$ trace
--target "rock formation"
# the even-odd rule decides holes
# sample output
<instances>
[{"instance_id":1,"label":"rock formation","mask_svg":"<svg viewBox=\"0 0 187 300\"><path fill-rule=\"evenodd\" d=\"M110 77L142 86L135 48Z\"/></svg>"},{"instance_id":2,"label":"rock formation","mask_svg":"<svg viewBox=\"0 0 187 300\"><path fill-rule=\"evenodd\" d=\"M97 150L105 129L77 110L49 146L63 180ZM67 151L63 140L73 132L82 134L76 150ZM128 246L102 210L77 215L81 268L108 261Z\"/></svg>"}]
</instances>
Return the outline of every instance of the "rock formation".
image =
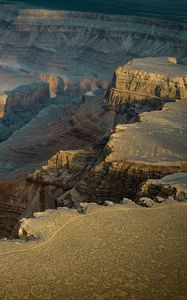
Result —
<instances>
[{"instance_id":1,"label":"rock formation","mask_svg":"<svg viewBox=\"0 0 187 300\"><path fill-rule=\"evenodd\" d=\"M83 180L79 183L78 188L79 192L84 195L88 195L88 199L97 199L102 202L105 199L111 199L114 201L118 201L124 197L129 197L137 200L137 193L142 183L150 178L160 178L165 175L177 172L185 172L187 168L186 143L186 122L184 117L187 107L187 101L177 101L179 102L166 104L162 111L151 112L140 114L140 123L117 125L105 148L105 158L88 171Z\"/></svg>"},{"instance_id":2,"label":"rock formation","mask_svg":"<svg viewBox=\"0 0 187 300\"><path fill-rule=\"evenodd\" d=\"M11 191L15 190L16 206L12 205L13 211L17 206L21 208L16 220L20 219L20 214L31 215L33 211L56 207L56 205L75 207L79 202L90 201L101 203L108 201L120 202L126 196L136 201L141 184L150 178L159 178L174 172L186 171L185 139L186 135L186 127L184 115L186 92L186 66L177 64L185 61L187 56L186 47L186 24L138 17L119 16L63 11L51 11L20 6L1 5L0 16L1 39L0 44L0 74L1 78L0 95L0 139L5 142L0 144L0 190L4 191L4 181L7 180L12 186ZM164 107L163 111L144 113L143 112L162 108L164 102L178 99L182 101ZM137 58L168 55L169 58L155 58L133 59ZM109 83L116 67L118 67L112 86ZM106 90L111 87L109 98L105 99ZM11 217L6 220L12 229ZM0 204L5 205L5 198L0 199ZM118 94L117 88L124 90ZM130 61L125 67L119 67ZM166 144L165 139L171 140Z\"/></svg>"},{"instance_id":3,"label":"rock formation","mask_svg":"<svg viewBox=\"0 0 187 300\"><path fill-rule=\"evenodd\" d=\"M187 57L186 45L187 41L186 36L186 24L139 17L121 16L111 16L107 15L76 12L43 10L37 9L20 8L19 5L13 9L12 7L1 5L1 12L0 16L2 33L1 40L0 63L16 65L24 69L55 74L69 78L82 76L87 77L95 75L97 77L110 79L114 69L118 66L126 63L131 59L136 57L155 56L175 56L181 60Z\"/></svg>"},{"instance_id":4,"label":"rock formation","mask_svg":"<svg viewBox=\"0 0 187 300\"><path fill-rule=\"evenodd\" d=\"M187 171L186 142L186 123L184 117L187 105L186 101L177 101L179 102L166 104L162 111L150 112L140 114L140 122L132 124L120 124L116 126L108 141L108 138L99 143L95 142L95 150L88 149L86 150L79 149L72 151L61 151L49 160L47 165L34 173L29 175L28 179L32 184L41 186L42 190L42 197L44 197L46 206L50 198L56 205L74 207L81 201L103 203L107 200L111 200L115 202L121 202L124 197L128 197L136 201L141 197L150 195L141 195L141 186L148 178L160 178L168 174ZM79 134L81 128L79 124L78 128L74 128L72 131L81 138L86 138L87 134ZM80 110L84 109L84 104ZM89 144L89 140L87 140L87 145ZM39 197L38 202L41 201Z\"/></svg>"},{"instance_id":5,"label":"rock formation","mask_svg":"<svg viewBox=\"0 0 187 300\"><path fill-rule=\"evenodd\" d=\"M145 105L145 102L152 103L162 101L172 101L178 99L187 99L187 67L183 65L178 65L175 58L167 58L155 58L135 59L131 61L124 66L117 68L114 74L111 88L108 93L108 98L106 102L106 107L110 109L115 109L121 111L129 106L129 102L139 103L143 102Z\"/></svg>"},{"instance_id":6,"label":"rock formation","mask_svg":"<svg viewBox=\"0 0 187 300\"><path fill-rule=\"evenodd\" d=\"M160 179L150 179L143 184L140 191L140 195L147 196L151 197L153 199L157 202L163 201L169 198L171 199L169 200L186 201L187 199L187 173L183 172L181 173L176 173L172 174ZM160 200L163 199L162 201Z\"/></svg>"},{"instance_id":7,"label":"rock formation","mask_svg":"<svg viewBox=\"0 0 187 300\"><path fill-rule=\"evenodd\" d=\"M0 240L0 275L0 299L127 299L186 299L185 270L186 253L184 236L186 218L187 130L186 118L187 104L187 68L185 64L187 57L187 24L139 17L121 16L62 11L53 11L28 7L24 4L0 4ZM109 83L116 68L112 83ZM5 238L17 239L11 241Z\"/></svg>"},{"instance_id":8,"label":"rock formation","mask_svg":"<svg viewBox=\"0 0 187 300\"><path fill-rule=\"evenodd\" d=\"M63 95L64 91L64 83L63 79L59 76L51 74L40 73L34 72L30 72L30 74L32 77L42 79L40 80L48 82L49 86L49 90L51 98L55 98L57 96Z\"/></svg>"}]
</instances>

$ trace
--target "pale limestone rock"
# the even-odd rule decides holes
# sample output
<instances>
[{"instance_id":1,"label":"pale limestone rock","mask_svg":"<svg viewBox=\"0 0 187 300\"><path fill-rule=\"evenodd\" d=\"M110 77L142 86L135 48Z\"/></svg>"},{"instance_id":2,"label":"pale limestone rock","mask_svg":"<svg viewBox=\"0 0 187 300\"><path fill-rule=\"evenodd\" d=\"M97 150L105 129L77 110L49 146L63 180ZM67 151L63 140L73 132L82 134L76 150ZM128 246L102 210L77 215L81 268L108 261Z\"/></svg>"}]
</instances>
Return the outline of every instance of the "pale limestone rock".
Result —
<instances>
[{"instance_id":1,"label":"pale limestone rock","mask_svg":"<svg viewBox=\"0 0 187 300\"><path fill-rule=\"evenodd\" d=\"M88 210L89 207L87 203L79 203L77 206L77 212L80 213L85 214L89 211Z\"/></svg>"},{"instance_id":2,"label":"pale limestone rock","mask_svg":"<svg viewBox=\"0 0 187 300\"><path fill-rule=\"evenodd\" d=\"M167 199L162 197L156 196L156 201L159 203L161 203L167 200Z\"/></svg>"},{"instance_id":3,"label":"pale limestone rock","mask_svg":"<svg viewBox=\"0 0 187 300\"><path fill-rule=\"evenodd\" d=\"M176 201L185 201L187 198L187 193L186 195L185 191L181 190L177 190L177 192L175 198Z\"/></svg>"},{"instance_id":4,"label":"pale limestone rock","mask_svg":"<svg viewBox=\"0 0 187 300\"><path fill-rule=\"evenodd\" d=\"M156 204L155 203L152 199L147 197L142 197L144 198L140 198L138 202L138 204L144 207L152 207Z\"/></svg>"},{"instance_id":5,"label":"pale limestone rock","mask_svg":"<svg viewBox=\"0 0 187 300\"><path fill-rule=\"evenodd\" d=\"M162 58L152 58L134 59L124 66L117 68L114 74L113 80L106 104L106 107L110 109L123 110L129 103L133 102L137 103L146 101L150 103L158 101L170 101L178 99L187 99L187 66L183 65L178 65L175 58L170 58L164 57Z\"/></svg>"},{"instance_id":6,"label":"pale limestone rock","mask_svg":"<svg viewBox=\"0 0 187 300\"><path fill-rule=\"evenodd\" d=\"M114 202L106 200L104 203L105 206L113 206L114 204Z\"/></svg>"},{"instance_id":7,"label":"pale limestone rock","mask_svg":"<svg viewBox=\"0 0 187 300\"><path fill-rule=\"evenodd\" d=\"M123 198L123 200L121 202L122 205L133 204L135 203L130 199L128 198Z\"/></svg>"}]
</instances>

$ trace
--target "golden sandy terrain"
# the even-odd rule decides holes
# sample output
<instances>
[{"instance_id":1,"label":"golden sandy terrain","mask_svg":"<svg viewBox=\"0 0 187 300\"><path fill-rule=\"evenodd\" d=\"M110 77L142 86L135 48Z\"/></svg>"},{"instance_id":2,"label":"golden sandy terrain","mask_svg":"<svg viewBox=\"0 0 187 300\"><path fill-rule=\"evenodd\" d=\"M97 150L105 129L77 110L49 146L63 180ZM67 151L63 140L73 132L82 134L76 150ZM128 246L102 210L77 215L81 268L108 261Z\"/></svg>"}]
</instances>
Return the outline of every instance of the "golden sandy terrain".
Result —
<instances>
[{"instance_id":1,"label":"golden sandy terrain","mask_svg":"<svg viewBox=\"0 0 187 300\"><path fill-rule=\"evenodd\" d=\"M95 205L85 214L79 214L73 210L64 209L52 210L41 213L37 213L35 218L24 221L27 229L31 228L33 234L42 233L42 238L37 241L24 242L0 241L0 264L1 268L0 277L0 299L6 300L41 299L69 299L116 299L162 299L187 299L186 275L187 265L187 207L186 203L171 202L157 205L153 208L142 208L134 204L116 205L105 207Z\"/></svg>"}]
</instances>

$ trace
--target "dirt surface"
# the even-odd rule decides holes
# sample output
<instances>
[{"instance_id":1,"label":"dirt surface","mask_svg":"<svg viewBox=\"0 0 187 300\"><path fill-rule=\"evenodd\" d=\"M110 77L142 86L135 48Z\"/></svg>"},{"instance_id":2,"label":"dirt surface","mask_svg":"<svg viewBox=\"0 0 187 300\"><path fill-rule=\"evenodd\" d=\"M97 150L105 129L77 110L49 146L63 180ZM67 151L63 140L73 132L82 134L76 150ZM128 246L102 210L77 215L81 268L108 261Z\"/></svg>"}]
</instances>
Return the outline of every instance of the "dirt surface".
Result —
<instances>
[{"instance_id":1,"label":"dirt surface","mask_svg":"<svg viewBox=\"0 0 187 300\"><path fill-rule=\"evenodd\" d=\"M33 234L39 233L43 236L40 240L26 243L7 241L0 241L0 263L1 267L0 278L0 299L6 300L41 299L121 299L187 299L186 275L187 265L187 221L186 217L187 209L186 203L173 202L158 205L153 208L142 208L130 203L124 206L116 205L108 207L93 206L86 215L82 215L72 210L62 209L40 213L34 219L26 220L28 228L32 226Z\"/></svg>"}]
</instances>

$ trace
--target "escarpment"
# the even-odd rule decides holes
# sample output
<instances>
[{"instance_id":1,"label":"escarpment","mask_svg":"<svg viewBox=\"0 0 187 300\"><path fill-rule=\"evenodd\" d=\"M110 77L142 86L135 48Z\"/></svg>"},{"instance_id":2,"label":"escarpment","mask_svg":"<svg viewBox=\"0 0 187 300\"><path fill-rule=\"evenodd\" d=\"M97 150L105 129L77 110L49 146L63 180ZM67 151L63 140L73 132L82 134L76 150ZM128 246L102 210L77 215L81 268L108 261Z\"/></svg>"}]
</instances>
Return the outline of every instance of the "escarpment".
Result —
<instances>
[{"instance_id":1,"label":"escarpment","mask_svg":"<svg viewBox=\"0 0 187 300\"><path fill-rule=\"evenodd\" d=\"M143 182L150 178L160 178L168 174L179 172L186 172L187 168L186 143L186 139L187 131L185 117L184 117L187 107L187 101L172 103L165 105L162 111L148 112L140 114L140 123L117 125L114 132L110 137L109 141L106 145L105 150L106 155L104 159L89 170L78 184L78 191L84 195L88 195L87 199L93 199L101 201L109 199L117 202L123 199L123 197L129 197L136 200L140 186Z\"/></svg>"},{"instance_id":2,"label":"escarpment","mask_svg":"<svg viewBox=\"0 0 187 300\"><path fill-rule=\"evenodd\" d=\"M117 68L114 74L113 79L112 86L108 93L106 103L106 107L110 109L115 109L121 111L127 107L130 103L139 104L140 102L153 104L160 101L173 101L180 98L182 100L187 98L187 67L183 65L178 65L175 58L145 58L143 59L135 59L126 64L125 66Z\"/></svg>"},{"instance_id":3,"label":"escarpment","mask_svg":"<svg viewBox=\"0 0 187 300\"><path fill-rule=\"evenodd\" d=\"M53 199L57 206L61 206L76 207L79 202L95 202L102 204L107 200L111 200L118 203L125 197L138 201L142 184L147 180L151 178L161 178L169 174L187 171L186 138L187 133L186 126L186 122L184 117L187 106L187 101L177 101L179 102L166 104L162 111L148 112L140 114L140 122L132 124L121 124L114 126L114 130L109 139L106 139L101 148L97 148L97 142L95 145L95 151L90 150L62 151L58 153L49 161L47 165L33 174L29 175L28 180L32 183L38 184L43 187L44 194L46 199Z\"/></svg>"},{"instance_id":4,"label":"escarpment","mask_svg":"<svg viewBox=\"0 0 187 300\"><path fill-rule=\"evenodd\" d=\"M14 131L22 127L30 121L35 116L36 116L41 109L49 104L50 99L49 88L48 84L43 82L38 82L32 83L32 82L25 85L20 86L10 91L5 91L4 95L0 96L1 109L0 132L0 141L6 140Z\"/></svg>"},{"instance_id":5,"label":"escarpment","mask_svg":"<svg viewBox=\"0 0 187 300\"><path fill-rule=\"evenodd\" d=\"M49 74L33 72L30 72L30 75L33 77L40 79L40 80L48 82L49 88L50 97L53 98L57 96L63 95L64 91L64 81L61 77L54 74Z\"/></svg>"},{"instance_id":6,"label":"escarpment","mask_svg":"<svg viewBox=\"0 0 187 300\"><path fill-rule=\"evenodd\" d=\"M183 172L181 173L174 173L163 178L159 179L150 179L148 180L141 186L140 193L139 193L141 197L149 197L153 199L157 202L164 202L167 198L169 195L170 199L170 200L185 201L187 198L187 173Z\"/></svg>"},{"instance_id":7,"label":"escarpment","mask_svg":"<svg viewBox=\"0 0 187 300\"><path fill-rule=\"evenodd\" d=\"M187 104L185 99L165 104L161 110L150 112L142 103L140 108L129 105L125 111L111 110L103 106L104 96L92 96L88 93L80 103L66 110L58 105L54 105L56 100L54 99L53 110L51 105L42 111L35 120L29 123L0 146L0 155L1 159L0 170L1 178L8 175L12 178L22 176L19 192L16 197L17 201L24 204L23 216L30 215L35 211L60 206L77 207L80 202L96 202L102 205L107 199L118 203L127 197L137 202L141 194L141 186L150 178L157 179L172 173L187 171L186 141L187 129L185 115ZM41 127L34 137L33 130L37 130ZM24 139L27 138L27 144L23 144ZM28 175L26 181L22 174ZM25 185L27 189L23 193ZM10 228L14 228L11 222Z\"/></svg>"},{"instance_id":8,"label":"escarpment","mask_svg":"<svg viewBox=\"0 0 187 300\"><path fill-rule=\"evenodd\" d=\"M187 55L186 47L187 43L186 32L187 29L186 24L138 17L122 16L110 16L101 14L61 11L54 11L38 9L27 9L17 8L13 18L9 19L6 8L2 6L0 18L4 23L8 17L9 26L3 29L4 33L1 37L0 63L12 64L35 71L37 69L43 72L49 71L60 76L64 75L69 78L73 76L80 77L93 75L97 77L110 79L114 69L118 66L128 62L131 58L150 56L175 56L182 61Z\"/></svg>"}]
</instances>

